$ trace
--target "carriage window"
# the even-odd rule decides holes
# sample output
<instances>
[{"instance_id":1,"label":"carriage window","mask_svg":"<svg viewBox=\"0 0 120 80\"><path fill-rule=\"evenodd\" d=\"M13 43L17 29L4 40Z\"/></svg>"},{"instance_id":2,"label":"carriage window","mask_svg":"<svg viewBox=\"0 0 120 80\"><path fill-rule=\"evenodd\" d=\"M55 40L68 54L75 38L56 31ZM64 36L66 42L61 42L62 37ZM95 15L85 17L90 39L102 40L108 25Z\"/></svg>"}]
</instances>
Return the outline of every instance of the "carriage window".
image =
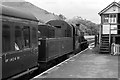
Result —
<instances>
[{"instance_id":1,"label":"carriage window","mask_svg":"<svg viewBox=\"0 0 120 80\"><path fill-rule=\"evenodd\" d=\"M32 28L32 43L35 44L36 44L37 37L37 33L35 32L37 32L36 28Z\"/></svg>"},{"instance_id":2,"label":"carriage window","mask_svg":"<svg viewBox=\"0 0 120 80\"><path fill-rule=\"evenodd\" d=\"M23 36L24 42L24 46L28 48L30 47L30 28L28 26L24 26L23 31Z\"/></svg>"},{"instance_id":3,"label":"carriage window","mask_svg":"<svg viewBox=\"0 0 120 80\"><path fill-rule=\"evenodd\" d=\"M7 52L11 50L11 42L10 31L10 27L7 25L3 25L2 34L2 50L3 52Z\"/></svg>"},{"instance_id":4,"label":"carriage window","mask_svg":"<svg viewBox=\"0 0 120 80\"><path fill-rule=\"evenodd\" d=\"M22 48L22 31L20 27L18 26L16 26L15 29L15 40L14 47L15 45L15 50L21 50Z\"/></svg>"}]
</instances>

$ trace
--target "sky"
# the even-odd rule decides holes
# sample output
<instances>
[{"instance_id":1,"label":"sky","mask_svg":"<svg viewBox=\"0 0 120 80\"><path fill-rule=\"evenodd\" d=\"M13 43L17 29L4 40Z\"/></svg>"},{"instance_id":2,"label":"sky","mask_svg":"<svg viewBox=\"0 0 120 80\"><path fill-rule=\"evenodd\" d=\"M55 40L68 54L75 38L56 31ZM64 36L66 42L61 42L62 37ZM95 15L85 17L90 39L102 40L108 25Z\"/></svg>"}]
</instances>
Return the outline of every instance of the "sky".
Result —
<instances>
[{"instance_id":1,"label":"sky","mask_svg":"<svg viewBox=\"0 0 120 80\"><path fill-rule=\"evenodd\" d=\"M99 12L110 4L114 1L119 2L120 0L26 0L24 1L30 2L35 5L39 7L48 11L49 12L54 13L60 15L58 14L62 14L69 19L73 18L74 17L79 16L83 18L84 19L86 19L98 24L100 23L100 16L98 14Z\"/></svg>"}]
</instances>

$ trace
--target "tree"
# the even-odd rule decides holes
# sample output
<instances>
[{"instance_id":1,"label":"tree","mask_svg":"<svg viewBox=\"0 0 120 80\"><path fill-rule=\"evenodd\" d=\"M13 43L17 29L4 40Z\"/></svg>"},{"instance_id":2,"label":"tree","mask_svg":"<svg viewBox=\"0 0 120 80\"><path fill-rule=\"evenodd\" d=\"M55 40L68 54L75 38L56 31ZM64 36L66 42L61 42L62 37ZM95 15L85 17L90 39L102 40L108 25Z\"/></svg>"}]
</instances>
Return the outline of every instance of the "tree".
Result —
<instances>
[{"instance_id":1,"label":"tree","mask_svg":"<svg viewBox=\"0 0 120 80\"><path fill-rule=\"evenodd\" d=\"M78 25L79 26L80 26L80 29L87 34L92 35L98 34L99 30L99 25L92 22L88 20L82 18L78 16L76 17L75 17L69 21L71 22ZM80 24L81 25L79 25L79 24Z\"/></svg>"},{"instance_id":2,"label":"tree","mask_svg":"<svg viewBox=\"0 0 120 80\"><path fill-rule=\"evenodd\" d=\"M59 13L59 17L61 20L65 20L66 18L64 15L60 14Z\"/></svg>"}]
</instances>

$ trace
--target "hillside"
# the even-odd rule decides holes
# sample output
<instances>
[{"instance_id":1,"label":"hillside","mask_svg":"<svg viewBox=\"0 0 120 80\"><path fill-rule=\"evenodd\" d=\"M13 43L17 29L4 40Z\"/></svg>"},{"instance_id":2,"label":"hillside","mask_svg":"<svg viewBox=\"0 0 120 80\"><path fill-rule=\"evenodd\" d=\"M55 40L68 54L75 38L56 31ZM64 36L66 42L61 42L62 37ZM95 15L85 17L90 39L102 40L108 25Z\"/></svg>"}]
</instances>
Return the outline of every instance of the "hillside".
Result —
<instances>
[{"instance_id":1,"label":"hillside","mask_svg":"<svg viewBox=\"0 0 120 80\"><path fill-rule=\"evenodd\" d=\"M2 0L2 4L8 6L16 8L19 10L31 12L40 22L44 23L48 21L54 19L58 19L56 20L61 19L65 20L66 18L64 15L60 14L61 15L56 15L53 13L51 13L34 5L31 3L27 2L23 0ZM74 17L73 19L69 19L68 22L75 24L80 24L79 29L81 29L84 33L85 31L86 36L87 35L97 34L99 29L99 25L96 24L88 20L84 19L83 19L80 17Z\"/></svg>"},{"instance_id":2,"label":"hillside","mask_svg":"<svg viewBox=\"0 0 120 80\"><path fill-rule=\"evenodd\" d=\"M68 20L68 22L75 24L80 24L79 29L81 29L85 34L86 35L92 35L100 33L99 32L99 25L92 22L88 20L84 19L80 17L75 17L73 18Z\"/></svg>"},{"instance_id":3,"label":"hillside","mask_svg":"<svg viewBox=\"0 0 120 80\"><path fill-rule=\"evenodd\" d=\"M31 3L27 2L23 0L3 0L2 4L8 6L16 8L23 11L27 11L32 13L36 18L42 22L46 22L52 19L59 19L60 17L59 16L49 12L36 6Z\"/></svg>"}]
</instances>

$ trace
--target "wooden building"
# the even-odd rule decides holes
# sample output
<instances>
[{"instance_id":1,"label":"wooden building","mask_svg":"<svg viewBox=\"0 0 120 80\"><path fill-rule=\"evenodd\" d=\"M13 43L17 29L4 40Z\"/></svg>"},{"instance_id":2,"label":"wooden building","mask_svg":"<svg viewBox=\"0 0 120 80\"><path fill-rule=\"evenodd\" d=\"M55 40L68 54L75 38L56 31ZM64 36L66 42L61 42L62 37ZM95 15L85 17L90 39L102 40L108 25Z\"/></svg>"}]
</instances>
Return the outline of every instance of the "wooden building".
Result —
<instances>
[{"instance_id":1,"label":"wooden building","mask_svg":"<svg viewBox=\"0 0 120 80\"><path fill-rule=\"evenodd\" d=\"M101 17L101 22L100 33L99 37L100 41L99 39L100 47L100 52L102 53L106 52L104 53L110 53L111 51L111 46L113 43L118 44L120 44L120 3L114 2L113 2L105 8L101 11L100 10L99 14Z\"/></svg>"}]
</instances>

